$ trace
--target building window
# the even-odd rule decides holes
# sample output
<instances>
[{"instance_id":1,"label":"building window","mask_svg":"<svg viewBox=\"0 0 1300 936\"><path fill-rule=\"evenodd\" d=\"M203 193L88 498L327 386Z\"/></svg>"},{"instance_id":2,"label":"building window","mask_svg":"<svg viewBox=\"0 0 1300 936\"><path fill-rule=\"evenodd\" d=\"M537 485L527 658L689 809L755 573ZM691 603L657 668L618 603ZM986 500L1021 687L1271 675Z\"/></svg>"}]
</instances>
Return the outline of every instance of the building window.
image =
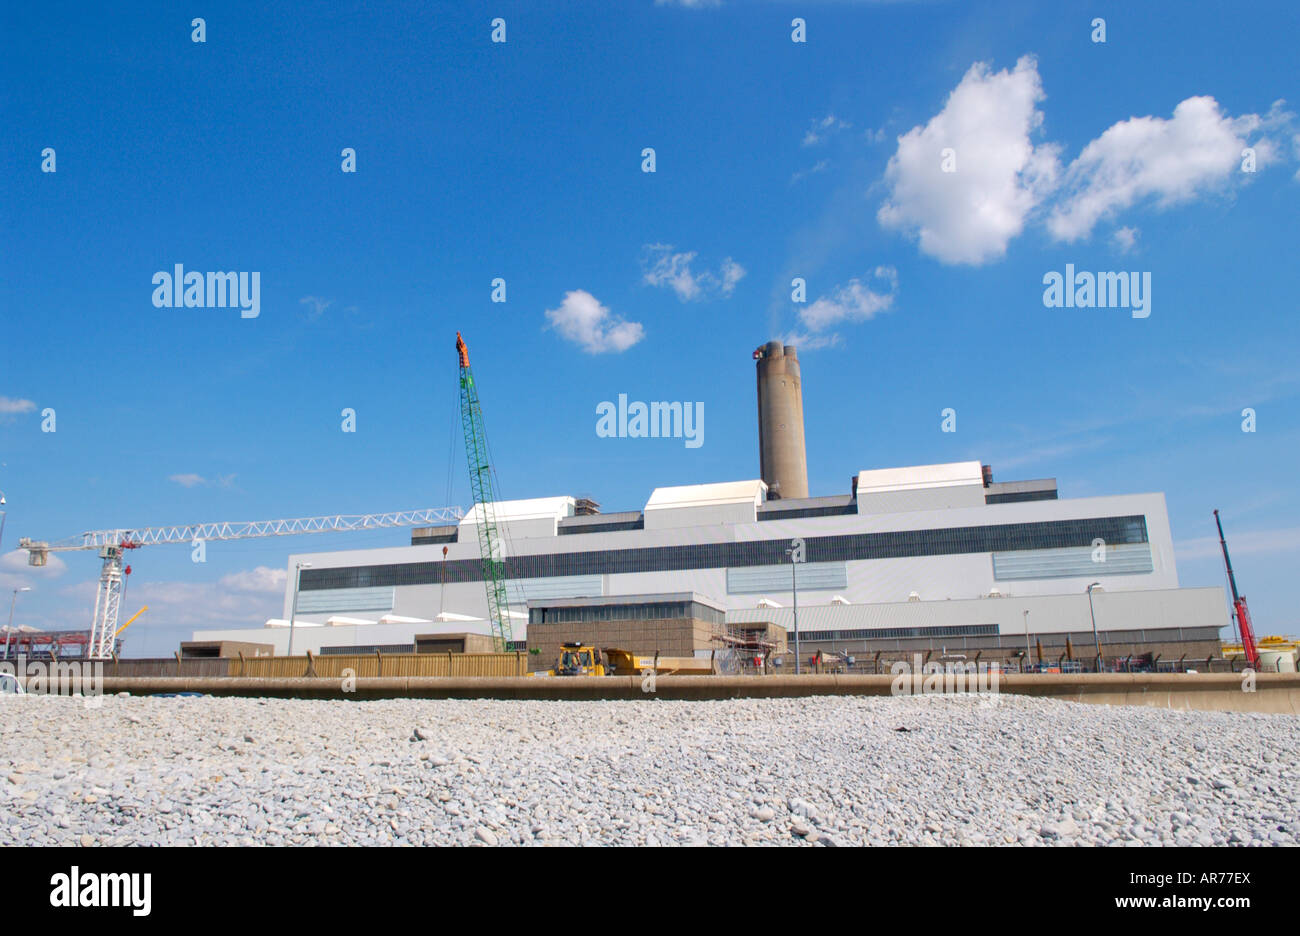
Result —
<instances>
[{"instance_id":1,"label":"building window","mask_svg":"<svg viewBox=\"0 0 1300 936\"><path fill-rule=\"evenodd\" d=\"M1139 515L922 530L914 530L804 537L808 563L1054 549L1088 546L1099 537L1111 545L1147 543L1148 539L1145 517ZM524 579L781 565L786 563L787 538L767 540L512 556L504 559L507 579ZM301 587L302 592L340 588L369 588L483 581L481 560L461 560L302 570Z\"/></svg>"}]
</instances>

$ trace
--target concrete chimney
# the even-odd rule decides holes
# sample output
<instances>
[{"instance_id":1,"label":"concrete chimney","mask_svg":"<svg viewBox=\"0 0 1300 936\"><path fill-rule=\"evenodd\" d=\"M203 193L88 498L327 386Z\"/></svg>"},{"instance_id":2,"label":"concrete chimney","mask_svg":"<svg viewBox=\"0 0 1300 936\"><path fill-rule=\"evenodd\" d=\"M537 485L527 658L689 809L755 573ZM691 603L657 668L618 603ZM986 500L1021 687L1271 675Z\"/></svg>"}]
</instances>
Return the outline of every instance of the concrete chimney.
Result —
<instances>
[{"instance_id":1,"label":"concrete chimney","mask_svg":"<svg viewBox=\"0 0 1300 936\"><path fill-rule=\"evenodd\" d=\"M761 477L769 488L769 499L809 497L808 489L800 369L795 347L772 341L755 350L757 381Z\"/></svg>"}]
</instances>

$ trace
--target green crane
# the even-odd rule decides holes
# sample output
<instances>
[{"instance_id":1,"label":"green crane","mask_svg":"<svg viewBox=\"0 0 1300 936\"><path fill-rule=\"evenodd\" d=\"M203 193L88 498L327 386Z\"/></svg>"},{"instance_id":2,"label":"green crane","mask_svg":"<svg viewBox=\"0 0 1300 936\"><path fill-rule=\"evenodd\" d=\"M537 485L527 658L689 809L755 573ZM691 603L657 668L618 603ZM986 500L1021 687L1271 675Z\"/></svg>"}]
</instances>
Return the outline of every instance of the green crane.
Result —
<instances>
[{"instance_id":1,"label":"green crane","mask_svg":"<svg viewBox=\"0 0 1300 936\"><path fill-rule=\"evenodd\" d=\"M493 636L499 652L505 651L512 638L501 539L496 523L494 506L497 496L494 474L490 462L482 412L477 389L469 362L467 347L458 331L456 345L459 362L459 387L460 405L474 506L478 511L477 521L482 573L486 589Z\"/></svg>"}]
</instances>

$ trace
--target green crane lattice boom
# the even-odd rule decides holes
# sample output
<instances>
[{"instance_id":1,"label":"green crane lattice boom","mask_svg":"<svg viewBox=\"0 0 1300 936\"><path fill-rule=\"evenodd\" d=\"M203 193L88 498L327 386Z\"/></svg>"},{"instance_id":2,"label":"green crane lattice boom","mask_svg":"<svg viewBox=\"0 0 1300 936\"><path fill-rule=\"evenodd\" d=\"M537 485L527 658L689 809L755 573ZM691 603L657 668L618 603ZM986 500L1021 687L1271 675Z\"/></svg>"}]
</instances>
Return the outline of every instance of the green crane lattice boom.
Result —
<instances>
[{"instance_id":1,"label":"green crane lattice boom","mask_svg":"<svg viewBox=\"0 0 1300 936\"><path fill-rule=\"evenodd\" d=\"M482 412L477 389L469 362L467 347L458 331L456 346L458 352L460 405L471 486L475 506L479 512L477 523L483 576L486 589L492 630L498 651L504 651L512 638L501 539L495 518L496 487L489 457Z\"/></svg>"}]
</instances>

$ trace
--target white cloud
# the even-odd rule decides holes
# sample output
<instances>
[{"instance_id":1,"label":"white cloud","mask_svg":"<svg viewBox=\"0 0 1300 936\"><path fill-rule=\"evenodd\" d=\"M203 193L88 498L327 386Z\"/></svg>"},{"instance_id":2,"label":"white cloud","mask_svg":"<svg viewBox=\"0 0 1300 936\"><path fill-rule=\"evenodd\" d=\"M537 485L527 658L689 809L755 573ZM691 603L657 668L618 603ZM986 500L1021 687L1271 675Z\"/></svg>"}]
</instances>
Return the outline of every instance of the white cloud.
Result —
<instances>
[{"instance_id":1,"label":"white cloud","mask_svg":"<svg viewBox=\"0 0 1300 936\"><path fill-rule=\"evenodd\" d=\"M902 230L918 237L921 251L946 263L979 265L1003 256L1010 240L1021 233L1029 216L1055 184L1059 170L1058 147L1051 144L1032 145L1030 137L1043 121L1037 104L1044 96L1033 56L1021 57L1013 70L991 73L987 63L974 63L949 97L943 109L923 127L915 127L901 138L884 174L890 193L876 216L884 227ZM949 147L955 152L956 171L942 172L942 152Z\"/></svg>"},{"instance_id":2,"label":"white cloud","mask_svg":"<svg viewBox=\"0 0 1300 936\"><path fill-rule=\"evenodd\" d=\"M219 584L223 587L234 591L284 593L287 577L287 569L259 566L254 569L232 573L222 577Z\"/></svg>"},{"instance_id":3,"label":"white cloud","mask_svg":"<svg viewBox=\"0 0 1300 936\"><path fill-rule=\"evenodd\" d=\"M892 306L898 286L897 274L895 268L880 266L873 271L873 279L881 280L888 284L887 291L879 292L872 289L857 278L851 279L847 285L836 287L829 295L821 297L800 311L800 319L803 326L813 333L823 332L842 322L859 322L868 320ZM811 347L808 341L805 337L804 346Z\"/></svg>"},{"instance_id":4,"label":"white cloud","mask_svg":"<svg viewBox=\"0 0 1300 936\"><path fill-rule=\"evenodd\" d=\"M68 570L65 561L56 553L48 553L45 566L29 566L28 561L28 551L16 549L0 556L0 590L26 587L37 587L40 582L52 580L61 576Z\"/></svg>"},{"instance_id":5,"label":"white cloud","mask_svg":"<svg viewBox=\"0 0 1300 936\"><path fill-rule=\"evenodd\" d=\"M259 569L231 574L214 583L201 583L157 581L131 582L129 614L139 607L148 605L149 609L123 636L136 654L165 655L181 641L191 639L194 630L259 627L269 619L283 616L284 570ZM264 581L268 586L274 572L278 572L281 584L278 588L240 586ZM93 602L93 589L89 600Z\"/></svg>"},{"instance_id":6,"label":"white cloud","mask_svg":"<svg viewBox=\"0 0 1300 936\"><path fill-rule=\"evenodd\" d=\"M829 160L822 159L808 169L796 171L791 178L792 184L807 176L820 173L826 170L829 165Z\"/></svg>"},{"instance_id":7,"label":"white cloud","mask_svg":"<svg viewBox=\"0 0 1300 936\"><path fill-rule=\"evenodd\" d=\"M333 302L333 300L328 300L313 296L305 296L299 300L301 305L307 305L311 307L309 317L313 319L319 318Z\"/></svg>"},{"instance_id":8,"label":"white cloud","mask_svg":"<svg viewBox=\"0 0 1300 936\"><path fill-rule=\"evenodd\" d=\"M735 286L746 274L746 270L729 256L724 259L717 274L707 271L696 273L692 270L692 264L697 255L696 251L675 253L672 245L651 244L644 246L642 259L643 281L651 286L671 288L682 302L703 298L709 295L730 296Z\"/></svg>"},{"instance_id":9,"label":"white cloud","mask_svg":"<svg viewBox=\"0 0 1300 936\"><path fill-rule=\"evenodd\" d=\"M829 114L825 117L813 120L802 141L802 145L806 147L813 146L824 142L840 130L850 129L852 124L837 117L833 114Z\"/></svg>"},{"instance_id":10,"label":"white cloud","mask_svg":"<svg viewBox=\"0 0 1300 936\"><path fill-rule=\"evenodd\" d=\"M122 623L144 605L150 609L122 634L131 656L169 656L181 640L189 640L195 630L261 627L267 619L283 617L283 600L287 570L260 566L253 569L229 573L216 582L138 581L132 576L127 593L128 605L123 608ZM59 588L60 603L55 610L48 609L38 617L30 608L27 620L46 629L84 628L89 625L98 583L92 580ZM249 638L256 640L259 632L254 631Z\"/></svg>"},{"instance_id":11,"label":"white cloud","mask_svg":"<svg viewBox=\"0 0 1300 936\"><path fill-rule=\"evenodd\" d=\"M0 418L9 417L29 413L35 411L36 405L33 401L22 398L11 398L4 396L0 396Z\"/></svg>"},{"instance_id":12,"label":"white cloud","mask_svg":"<svg viewBox=\"0 0 1300 936\"><path fill-rule=\"evenodd\" d=\"M592 354L625 351L643 339L644 329L640 323L626 321L615 316L592 295L584 290L567 291L559 308L545 311L546 316L551 326L566 339L577 344L585 351Z\"/></svg>"},{"instance_id":13,"label":"white cloud","mask_svg":"<svg viewBox=\"0 0 1300 936\"><path fill-rule=\"evenodd\" d=\"M184 473L169 476L168 480L187 488L192 488L198 486L214 486L224 488L232 488L236 474L218 476L214 479L210 480L196 473Z\"/></svg>"},{"instance_id":14,"label":"white cloud","mask_svg":"<svg viewBox=\"0 0 1300 936\"><path fill-rule=\"evenodd\" d=\"M1139 230L1133 227L1126 226L1116 229L1112 234L1112 243L1122 252L1126 253L1132 250L1136 245L1137 240L1140 233Z\"/></svg>"},{"instance_id":15,"label":"white cloud","mask_svg":"<svg viewBox=\"0 0 1300 936\"><path fill-rule=\"evenodd\" d=\"M1265 530L1232 533L1232 555L1273 554L1284 554L1300 550L1300 527ZM1209 536L1174 543L1178 561L1213 558L1222 558L1221 547L1217 537Z\"/></svg>"},{"instance_id":16,"label":"white cloud","mask_svg":"<svg viewBox=\"0 0 1300 936\"><path fill-rule=\"evenodd\" d=\"M746 274L745 268L728 256L723 262L721 270L722 274L720 289L724 295L730 295L736 285Z\"/></svg>"},{"instance_id":17,"label":"white cloud","mask_svg":"<svg viewBox=\"0 0 1300 936\"><path fill-rule=\"evenodd\" d=\"M922 251L947 263L981 264L1003 257L1009 242L1046 211L1046 230L1054 240L1072 242L1089 236L1099 223L1146 201L1162 208L1241 185L1252 174L1240 171L1245 147L1254 149L1257 171L1282 161L1296 121L1280 99L1264 114L1226 115L1212 96L1190 97L1175 106L1172 118L1133 117L1114 124L1085 146L1078 157L1062 171L1058 143L1031 144L1030 136L1043 122L1037 103L1045 98L1033 56L1024 56L1011 71L991 72L987 63L974 64L948 98L943 109L923 127L915 127L900 139L884 175L889 194L876 215L882 226L917 235ZM1122 228L1114 234L1116 247L1131 249L1137 228ZM949 147L955 152L955 171L943 173L940 153ZM1300 159L1300 135L1291 141Z\"/></svg>"},{"instance_id":18,"label":"white cloud","mask_svg":"<svg viewBox=\"0 0 1300 936\"><path fill-rule=\"evenodd\" d=\"M1048 219L1048 228L1054 239L1071 242L1088 236L1098 222L1144 200L1153 199L1159 208L1187 201L1205 193L1222 190L1240 169L1242 154L1250 135L1264 125L1266 119L1251 113L1235 119L1225 115L1213 97L1191 97L1176 105L1172 118L1136 117L1116 123L1087 145L1065 171L1061 200ZM1266 139L1256 142L1257 167L1275 159L1275 147Z\"/></svg>"}]
</instances>

